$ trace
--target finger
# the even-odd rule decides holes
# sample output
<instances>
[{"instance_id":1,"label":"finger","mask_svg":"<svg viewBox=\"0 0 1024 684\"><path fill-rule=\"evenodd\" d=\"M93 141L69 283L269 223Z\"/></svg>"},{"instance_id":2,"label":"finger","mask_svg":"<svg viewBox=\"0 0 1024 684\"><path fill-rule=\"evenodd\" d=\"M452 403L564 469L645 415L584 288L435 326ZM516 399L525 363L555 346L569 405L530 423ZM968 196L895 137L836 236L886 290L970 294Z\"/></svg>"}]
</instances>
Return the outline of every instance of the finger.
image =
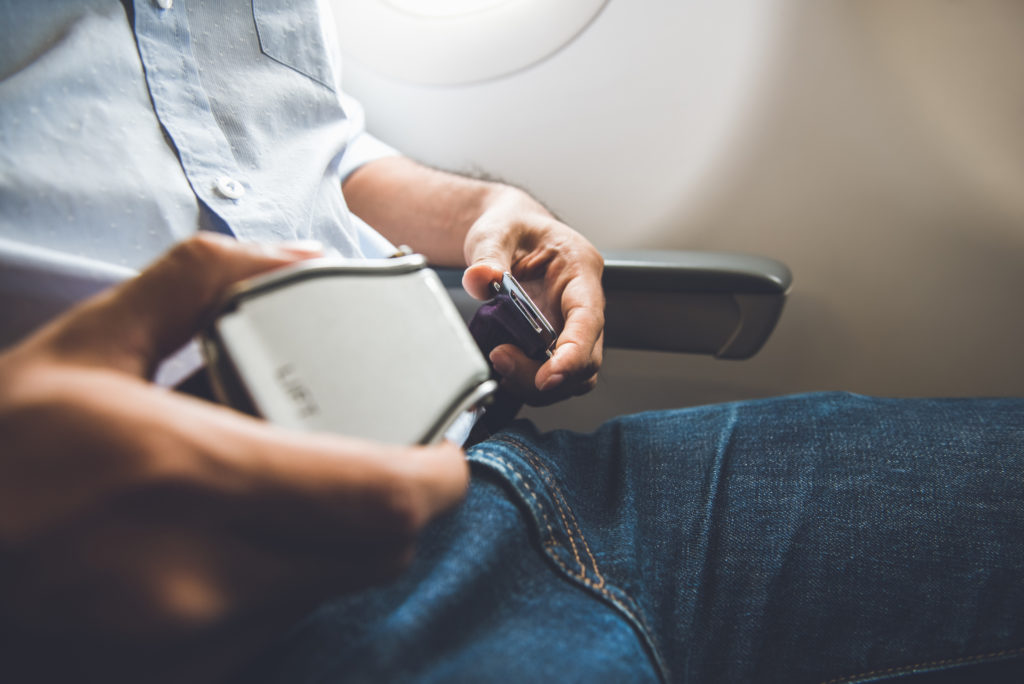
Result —
<instances>
[{"instance_id":1,"label":"finger","mask_svg":"<svg viewBox=\"0 0 1024 684\"><path fill-rule=\"evenodd\" d=\"M283 559L268 558L257 554L242 554L230 559L238 572L220 577L217 584L228 597L231 609L216 630L209 629L192 634L187 657L183 659L181 645L172 652L179 657L161 669L173 673L166 681L218 681L234 679L244 665L266 649L266 645L315 609L331 599L393 579L396 573L394 563L363 558L342 560L315 558L297 559L293 556ZM250 568L271 566L280 565L271 581L253 581Z\"/></svg>"},{"instance_id":2,"label":"finger","mask_svg":"<svg viewBox=\"0 0 1024 684\"><path fill-rule=\"evenodd\" d=\"M237 521L282 545L323 545L340 550L339 540L363 540L371 544L407 543L434 517L462 499L468 484L468 468L461 450L449 442L427 447L394 446L328 434L301 433L280 428L198 400L175 396L183 406L176 407L178 437L204 458L194 459L200 477L212 490L235 498L228 514L239 516ZM180 465L174 461L163 465L172 479Z\"/></svg>"},{"instance_id":3,"label":"finger","mask_svg":"<svg viewBox=\"0 0 1024 684\"><path fill-rule=\"evenodd\" d=\"M236 526L275 548L297 552L345 553L347 543L359 542L367 548L408 544L430 520L462 499L468 484L468 468L461 450L449 442L427 447L394 446L322 433L302 433L277 427L227 408L173 392L157 390L143 381L107 373L105 377L83 377L79 391L96 394L88 410L93 419L79 421L75 438L100 450L109 467L84 472L90 484L81 501L68 496L64 508L87 508L90 502L121 492L135 492L134 503L170 509L169 501L201 509L209 524ZM35 527L44 527L49 519L36 521Z\"/></svg>"},{"instance_id":4,"label":"finger","mask_svg":"<svg viewBox=\"0 0 1024 684\"><path fill-rule=\"evenodd\" d=\"M542 362L529 358L516 346L509 344L504 344L496 347L490 352L489 359L496 372L501 378L502 387L515 395L524 399L536 393L538 389L535 384L536 371L541 367Z\"/></svg>"},{"instance_id":5,"label":"finger","mask_svg":"<svg viewBox=\"0 0 1024 684\"><path fill-rule=\"evenodd\" d=\"M470 295L478 299L489 299L493 294L489 285L500 280L504 272L511 271L511 267L520 239L516 231L508 230L503 226L495 226L491 229L478 223L467 237L465 248L466 263L469 265L463 277L463 286Z\"/></svg>"},{"instance_id":6,"label":"finger","mask_svg":"<svg viewBox=\"0 0 1024 684\"><path fill-rule=\"evenodd\" d=\"M314 243L286 243L281 246L241 243L227 237L208 233L200 233L173 248L136 277L95 297L73 311L51 328L51 340L64 356L126 371L141 376L148 376L159 361L186 342L200 327L227 287L236 281L321 253Z\"/></svg>"},{"instance_id":7,"label":"finger","mask_svg":"<svg viewBox=\"0 0 1024 684\"><path fill-rule=\"evenodd\" d=\"M536 377L536 387L543 391L549 391L563 383L590 377L599 371L603 361L603 332L598 332L596 339L590 337L593 329L591 321L581 321L579 317L568 319L562 333L559 337L551 359L539 367Z\"/></svg>"},{"instance_id":8,"label":"finger","mask_svg":"<svg viewBox=\"0 0 1024 684\"><path fill-rule=\"evenodd\" d=\"M464 273L462 282L465 290L476 299L485 300L494 296L494 292L491 287L492 283L500 282L504 273L508 269L497 265L493 262L481 262L468 267Z\"/></svg>"},{"instance_id":9,"label":"finger","mask_svg":"<svg viewBox=\"0 0 1024 684\"><path fill-rule=\"evenodd\" d=\"M41 374L34 388L43 395L57 395L57 400L37 400L21 418L39 437L40 463L16 460L4 467L5 481L21 482L19 487L0 487L8 526L31 536L123 493L142 491L157 506L166 504L165 495L192 506L193 496L211 508L210 515L276 535L279 543L337 542L343 538L392 539L411 538L430 519L462 499L469 474L462 451L448 443L430 447L392 446L326 434L305 434L282 429L218 405L155 388L140 379L86 367L72 372ZM72 458L53 459L63 443L80 444Z\"/></svg>"},{"instance_id":10,"label":"finger","mask_svg":"<svg viewBox=\"0 0 1024 684\"><path fill-rule=\"evenodd\" d=\"M566 380L589 378L599 370L603 357L604 300L599 279L579 275L568 283L562 293L564 324L556 343L552 358L539 369L536 382L538 389L551 390Z\"/></svg>"},{"instance_id":11,"label":"finger","mask_svg":"<svg viewBox=\"0 0 1024 684\"><path fill-rule=\"evenodd\" d=\"M29 633L44 633L53 627L39 614L61 609L63 617L89 626L76 639L77 652L100 666L115 654L104 651L111 645L110 635L118 635L115 643L137 645L144 652L132 651L140 660L121 658L119 668L140 669L124 681L136 681L153 668L158 653L175 654L173 661L159 663L161 670L204 662L207 675L213 663L193 649L212 641L220 646L208 655L218 660L229 650L257 646L332 596L359 590L395 577L410 562L410 553L368 554L352 553L346 557L327 557L323 554L280 553L230 533L199 519L193 510L184 509L157 517L146 514L124 515L128 511L111 512L91 522L88 535L74 536L48 556L48 561L11 603L10 612ZM61 594L74 594L75 601L60 601ZM146 645L161 644L155 651ZM181 681L197 681L194 676Z\"/></svg>"},{"instance_id":12,"label":"finger","mask_svg":"<svg viewBox=\"0 0 1024 684\"><path fill-rule=\"evenodd\" d=\"M539 368L544 367L540 362L529 358L513 345L502 345L492 350L490 357L491 362L498 374L502 376L501 385L504 390L534 406L544 406L572 396L580 395L591 391L597 383L597 375L596 371L587 376L578 376L569 378L559 377L542 388L538 386L537 376Z\"/></svg>"}]
</instances>

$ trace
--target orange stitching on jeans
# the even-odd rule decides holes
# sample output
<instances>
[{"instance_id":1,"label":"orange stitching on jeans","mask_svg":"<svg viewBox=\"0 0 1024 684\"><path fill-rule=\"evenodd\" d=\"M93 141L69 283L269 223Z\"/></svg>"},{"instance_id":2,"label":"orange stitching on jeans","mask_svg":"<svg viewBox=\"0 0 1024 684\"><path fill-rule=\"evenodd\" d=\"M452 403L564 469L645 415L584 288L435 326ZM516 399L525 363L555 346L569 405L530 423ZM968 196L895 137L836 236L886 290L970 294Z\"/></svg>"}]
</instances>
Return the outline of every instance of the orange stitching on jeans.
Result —
<instances>
[{"instance_id":1,"label":"orange stitching on jeans","mask_svg":"<svg viewBox=\"0 0 1024 684\"><path fill-rule=\"evenodd\" d=\"M565 547L556 540L552 526L546 512L545 507L524 477L516 470L515 466L504 457L485 451L485 455L498 461L523 485L541 513L548 533L548 540L543 541L543 546L548 549L561 549ZM549 555L566 573L575 578L596 589L602 588L593 585L592 581L586 577L584 567L580 561L578 555L574 554L578 565L582 572L577 572L571 569L560 560L557 556ZM608 599L615 601L609 594Z\"/></svg>"},{"instance_id":2,"label":"orange stitching on jeans","mask_svg":"<svg viewBox=\"0 0 1024 684\"><path fill-rule=\"evenodd\" d=\"M565 548L554 538L554 534L543 505L534 491L530 488L525 479L515 468L515 466L503 457L486 451L485 456L496 459L510 471L512 475L526 487L530 496L540 510L545 522L550 538L542 544L547 548ZM578 572L568 567L561 559L554 555L549 555L569 576L579 580L588 586L594 586L591 580L586 577L585 572ZM578 563L580 569L584 570L582 564ZM609 594L609 600L615 600Z\"/></svg>"},{"instance_id":3,"label":"orange stitching on jeans","mask_svg":"<svg viewBox=\"0 0 1024 684\"><path fill-rule=\"evenodd\" d=\"M556 492L555 501L556 507L561 518L572 549L573 556L585 576L586 569L580 557L575 538L571 530L571 526L566 517L565 510L563 507L563 502L560 498L558 488L552 481L550 474L541 466L537 463L535 459L530 458L529 447L515 439L503 436L503 439L523 450L523 455L527 457L535 467L545 472L540 473L545 481Z\"/></svg>"},{"instance_id":4,"label":"orange stitching on jeans","mask_svg":"<svg viewBox=\"0 0 1024 684\"><path fill-rule=\"evenodd\" d=\"M486 451L485 455L498 461L508 469L515 478L520 481L536 504L544 520L544 524L548 533L549 540L545 542L545 546L553 542L556 546L558 542L554 540L554 531L543 505L529 484L515 468L512 464L503 457Z\"/></svg>"},{"instance_id":5,"label":"orange stitching on jeans","mask_svg":"<svg viewBox=\"0 0 1024 684\"><path fill-rule=\"evenodd\" d=\"M539 471L543 479L552 490L557 508L565 526L567 535L573 547L575 557L581 568L585 568L576 551L576 536L573 532L574 528L578 535L586 553L590 559L592 571L598 580L598 587L604 586L605 580L599 569L595 558L572 510L560 489L556 480L544 463L537 456L528 445L512 437L503 434L502 439L521 449L521 454ZM569 520L565 517L567 512Z\"/></svg>"},{"instance_id":6,"label":"orange stitching on jeans","mask_svg":"<svg viewBox=\"0 0 1024 684\"><path fill-rule=\"evenodd\" d=\"M620 597L613 594L605 585L603 576L600 585L596 584L585 575L585 568L576 556L577 564L582 572L577 572L570 568L553 551L545 554L570 577L577 580L598 593L628 616L637 621L644 631L663 681L667 681L667 671L661 656L653 641L653 633L637 603L630 595L624 594L625 602ZM544 548L556 550L564 548L555 537L543 504L536 494L513 464L505 458L491 452L483 452L484 455L498 461L518 480L526 487L530 496L540 510L551 538L543 543ZM542 463L535 464L550 478L554 478ZM526 445L504 437L509 441L519 446L525 451L530 451ZM596 566L596 561L591 554L591 559L594 563L594 572L600 576ZM566 530L571 542L573 538L566 522ZM554 481L548 483L560 494ZM575 517L570 510L570 514L575 522Z\"/></svg>"},{"instance_id":7,"label":"orange stitching on jeans","mask_svg":"<svg viewBox=\"0 0 1024 684\"><path fill-rule=\"evenodd\" d=\"M575 573L570 569L555 555L548 556L567 574L593 590L597 592L618 608L625 614L636 620L647 635L654 634L637 604L628 594L621 597L612 593L605 585L598 585L583 574ZM652 637L648 636L651 640L651 645L656 654L656 659L659 664L659 670L662 666L660 653L654 647Z\"/></svg>"},{"instance_id":8,"label":"orange stitching on jeans","mask_svg":"<svg viewBox=\"0 0 1024 684\"><path fill-rule=\"evenodd\" d=\"M1024 653L1024 647L978 655L961 657L961 658L930 661L916 664L871 671L850 676L831 679L821 684L840 684L852 682L862 678L893 674L903 674L922 667L933 668L954 665L961 665L988 659L992 659L1015 655Z\"/></svg>"},{"instance_id":9,"label":"orange stitching on jeans","mask_svg":"<svg viewBox=\"0 0 1024 684\"><path fill-rule=\"evenodd\" d=\"M588 557L589 557L594 574L597 578L599 587L604 587L605 579L599 569L595 557L592 552L572 509L561 490L556 480L544 463L524 445L521 445L524 450L524 455L538 470L542 471L542 476L552 489L558 501L563 505L572 523L571 527L575 530ZM571 539L574 535L571 530L567 530Z\"/></svg>"},{"instance_id":10,"label":"orange stitching on jeans","mask_svg":"<svg viewBox=\"0 0 1024 684\"><path fill-rule=\"evenodd\" d=\"M540 471L543 479L552 489L563 520L566 524L566 532L572 542L573 534L561 508L563 504L572 522L591 561L594 573L598 580L597 584L586 577L585 573L581 575L572 575L587 585L603 594L626 612L635 617L645 630L652 632L640 607L632 597L625 593L624 598L630 606L623 605L622 600L612 596L605 588L606 581L599 569L595 558L570 506L562 493L554 476L543 462L532 450L528 445L510 436L502 435L501 439L521 449L521 454L530 461L532 465Z\"/></svg>"}]
</instances>

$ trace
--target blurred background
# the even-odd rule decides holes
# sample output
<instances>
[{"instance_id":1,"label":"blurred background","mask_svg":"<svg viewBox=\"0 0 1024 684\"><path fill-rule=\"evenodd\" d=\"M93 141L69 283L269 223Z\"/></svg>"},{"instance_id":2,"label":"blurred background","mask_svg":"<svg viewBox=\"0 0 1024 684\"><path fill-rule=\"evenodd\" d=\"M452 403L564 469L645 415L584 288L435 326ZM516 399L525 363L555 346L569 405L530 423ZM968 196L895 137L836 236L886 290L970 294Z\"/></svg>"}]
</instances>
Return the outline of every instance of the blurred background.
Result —
<instances>
[{"instance_id":1,"label":"blurred background","mask_svg":"<svg viewBox=\"0 0 1024 684\"><path fill-rule=\"evenodd\" d=\"M527 411L543 427L589 428L608 416L639 410L833 388L891 396L1024 395L1024 3L1019 0L829 0L331 0L341 39L346 90L364 103L370 131L420 161L459 172L484 172L528 189L600 248L711 249L761 254L786 262L794 273L794 287L776 332L757 356L745 361L611 350L596 392L553 408Z\"/></svg>"}]
</instances>

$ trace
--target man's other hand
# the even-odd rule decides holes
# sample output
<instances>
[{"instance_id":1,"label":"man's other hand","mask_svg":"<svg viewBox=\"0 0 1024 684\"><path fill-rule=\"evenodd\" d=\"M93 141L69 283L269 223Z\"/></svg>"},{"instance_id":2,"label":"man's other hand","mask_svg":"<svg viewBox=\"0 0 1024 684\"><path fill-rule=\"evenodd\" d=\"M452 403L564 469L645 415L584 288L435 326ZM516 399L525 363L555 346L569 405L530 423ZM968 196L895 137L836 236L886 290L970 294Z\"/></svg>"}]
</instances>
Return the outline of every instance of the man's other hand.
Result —
<instances>
[{"instance_id":1,"label":"man's other hand","mask_svg":"<svg viewBox=\"0 0 1024 684\"><path fill-rule=\"evenodd\" d=\"M543 363L531 359L511 344L497 346L490 354L490 360L501 377L503 387L533 405L543 405L590 391L595 385L603 354L604 298L601 282L603 260L598 251L581 235L553 217L543 206L518 189L505 187L468 231L465 241L465 259L469 266L463 278L464 287L474 297L482 299L491 296L490 283L500 281L504 271L509 271L516 277L556 328L562 328L552 357Z\"/></svg>"},{"instance_id":2,"label":"man's other hand","mask_svg":"<svg viewBox=\"0 0 1024 684\"><path fill-rule=\"evenodd\" d=\"M209 681L230 674L251 652L326 597L391 578L409 562L417 534L429 520L462 498L469 474L460 450L450 445L425 448L392 447L325 434L302 434L278 428L225 408L154 386L147 379L160 360L186 342L203 325L224 289L235 281L312 255L299 247L246 245L214 236L199 236L179 245L139 276L80 305L0 357L0 662L9 681Z\"/></svg>"}]
</instances>

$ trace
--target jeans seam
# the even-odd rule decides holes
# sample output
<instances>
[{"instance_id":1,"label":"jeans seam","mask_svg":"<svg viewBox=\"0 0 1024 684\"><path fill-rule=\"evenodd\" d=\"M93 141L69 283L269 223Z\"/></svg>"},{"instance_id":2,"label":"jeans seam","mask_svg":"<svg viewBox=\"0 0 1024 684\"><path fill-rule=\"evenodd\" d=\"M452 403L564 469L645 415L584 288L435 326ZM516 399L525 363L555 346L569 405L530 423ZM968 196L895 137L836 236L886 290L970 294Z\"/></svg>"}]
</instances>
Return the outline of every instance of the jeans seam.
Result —
<instances>
[{"instance_id":1,"label":"jeans seam","mask_svg":"<svg viewBox=\"0 0 1024 684\"><path fill-rule=\"evenodd\" d=\"M518 448L520 454L537 470L545 484L550 487L568 538L572 547L572 552L580 571L576 573L552 551L552 547L565 548L555 537L542 502L513 464L504 457L489 451L485 455L497 460L523 484L544 518L550 537L543 545L549 552L547 556L570 577L598 593L628 616L641 631L643 638L649 649L659 675L662 681L669 681L668 669L654 640L654 635L640 607L633 598L620 589L608 586L597 566L597 562L575 517L552 473L527 444L504 434L494 439ZM599 579L598 583L586 575L586 568L579 557L574 537L574 528L593 566L593 574ZM618 589L613 594L612 589Z\"/></svg>"},{"instance_id":2,"label":"jeans seam","mask_svg":"<svg viewBox=\"0 0 1024 684\"><path fill-rule=\"evenodd\" d=\"M554 500L565 529L566 534L573 548L574 557L581 570L578 574L572 576L595 589L603 591L606 585L605 579L598 569L596 560L591 551L571 509L555 479L549 470L532 451L528 445L516 439L506 436L502 436L502 440L520 449L520 454L526 458L534 468L538 470L546 485L551 488ZM591 561L593 574L598 579L596 583L587 576L586 568L579 556L576 548L574 530L579 534L581 542L585 549ZM637 615L638 619L647 631L650 631L642 615ZM631 598L627 596L626 600L635 605ZM538 505L542 506L538 500Z\"/></svg>"},{"instance_id":3,"label":"jeans seam","mask_svg":"<svg viewBox=\"0 0 1024 684\"><path fill-rule=\"evenodd\" d=\"M869 678L876 678L881 676L906 674L922 668L935 669L999 659L1016 655L1024 654L1024 646L1000 651L963 657L928 661L907 665L874 670L824 681L820 684L853 684L859 681L865 681Z\"/></svg>"},{"instance_id":4,"label":"jeans seam","mask_svg":"<svg viewBox=\"0 0 1024 684\"><path fill-rule=\"evenodd\" d=\"M554 496L556 505L560 510L560 515L566 527L566 533L572 543L574 535L573 530L579 535L581 543L590 559L592 565L593 573L598 580L596 584L586 576L584 565L577 560L584 572L575 578L607 595L605 591L606 581L599 569L595 558L572 510L564 496L554 476L546 466L532 451L528 445L516 439L503 436L504 440L520 448L522 454L541 474L543 480L551 489ZM648 633L652 632L640 607L632 597L620 589L617 602L629 604L623 608L634 614L637 620ZM566 511L571 522L567 521L565 513ZM609 600L613 597L608 595Z\"/></svg>"},{"instance_id":5,"label":"jeans seam","mask_svg":"<svg viewBox=\"0 0 1024 684\"><path fill-rule=\"evenodd\" d=\"M582 575L586 576L586 568L582 562L576 549L574 529L578 535L582 546L590 560L590 565L597 580L597 589L605 586L605 579L599 569L595 558L572 510L557 484L554 477L546 467L526 445L513 439L507 441L520 447L522 454L541 474L542 478L551 489L555 499L555 503L564 524L577 561L583 571Z\"/></svg>"},{"instance_id":6,"label":"jeans seam","mask_svg":"<svg viewBox=\"0 0 1024 684\"><path fill-rule=\"evenodd\" d=\"M502 456L488 452L487 456L499 462L524 486L534 503L534 507L539 510L548 533L547 538L541 541L545 549L563 549L564 547L557 539L544 505L527 481L516 469L514 464ZM577 560L580 571L574 571L558 556L551 553L550 557L570 576L590 586L597 588L587 576L585 567Z\"/></svg>"},{"instance_id":7,"label":"jeans seam","mask_svg":"<svg viewBox=\"0 0 1024 684\"><path fill-rule=\"evenodd\" d=\"M527 481L516 469L514 465L504 457L490 452L485 452L485 455L501 463L525 488L542 516L547 533L547 537L543 542L545 546L550 545L559 545L555 538L555 533L545 508L541 503L539 498Z\"/></svg>"}]
</instances>

